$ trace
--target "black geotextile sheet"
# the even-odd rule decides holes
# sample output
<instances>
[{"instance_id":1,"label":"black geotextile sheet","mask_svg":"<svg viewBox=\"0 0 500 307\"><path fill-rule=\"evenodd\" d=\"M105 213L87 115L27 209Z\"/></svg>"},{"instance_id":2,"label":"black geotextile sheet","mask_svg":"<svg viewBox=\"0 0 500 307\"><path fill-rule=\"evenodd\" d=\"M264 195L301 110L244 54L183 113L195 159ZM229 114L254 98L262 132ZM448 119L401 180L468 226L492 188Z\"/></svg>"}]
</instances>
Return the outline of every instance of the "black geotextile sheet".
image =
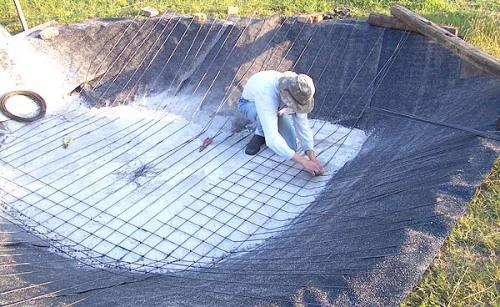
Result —
<instances>
[{"instance_id":1,"label":"black geotextile sheet","mask_svg":"<svg viewBox=\"0 0 500 307\"><path fill-rule=\"evenodd\" d=\"M145 22L122 20L92 21L62 28L60 36L51 42L37 40L33 43L42 51L55 53L74 75L73 86L106 75L104 81L117 80L105 93L86 93L85 84L78 89L90 105L98 105L127 96L128 91L154 93L168 90L173 95L207 95L201 98L203 109L215 108L222 99L236 100L246 79L254 72L265 69L293 70L311 75L316 84L316 106L312 117L363 129L369 136L358 156L334 175L322 195L284 231L269 239L256 249L207 268L161 275L142 275L115 270L89 267L52 252L49 242L37 238L6 220L0 221L1 252L0 267L0 304L18 302L25 305L55 305L66 303L94 306L126 305L197 306L288 306L304 304L310 306L378 306L397 305L417 282L440 248L457 219L463 215L476 188L488 173L500 149L494 130L500 107L500 80L484 74L466 79L462 73L464 64L449 51L419 35L373 27L364 22L346 21L328 21L312 25L299 23L293 18L280 18L207 21L204 25L192 23L188 16L177 21L175 17ZM156 57L146 53L157 38L163 43ZM122 63L112 63L121 50L127 54ZM132 82L130 73L136 70L140 73ZM143 46L136 37L147 38ZM103 58L110 49L114 56Z\"/></svg>"}]
</instances>

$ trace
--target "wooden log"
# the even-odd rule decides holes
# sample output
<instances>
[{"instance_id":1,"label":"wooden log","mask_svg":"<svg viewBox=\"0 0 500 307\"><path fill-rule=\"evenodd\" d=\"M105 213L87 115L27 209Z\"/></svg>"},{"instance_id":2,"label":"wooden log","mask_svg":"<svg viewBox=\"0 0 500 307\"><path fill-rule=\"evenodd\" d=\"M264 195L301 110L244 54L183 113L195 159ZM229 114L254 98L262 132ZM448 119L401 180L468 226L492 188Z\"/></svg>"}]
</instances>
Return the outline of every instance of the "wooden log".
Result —
<instances>
[{"instance_id":1,"label":"wooden log","mask_svg":"<svg viewBox=\"0 0 500 307\"><path fill-rule=\"evenodd\" d=\"M14 3L18 16L19 19L23 29L23 31L27 31L29 29L23 12L20 4L19 0L14 0Z\"/></svg>"},{"instance_id":2,"label":"wooden log","mask_svg":"<svg viewBox=\"0 0 500 307\"><path fill-rule=\"evenodd\" d=\"M397 30L408 31L419 33L420 32L406 24L394 17L375 13L369 15L367 22L371 25L388 28ZM440 25L439 26L454 35L458 35L458 28Z\"/></svg>"},{"instance_id":3,"label":"wooden log","mask_svg":"<svg viewBox=\"0 0 500 307\"><path fill-rule=\"evenodd\" d=\"M406 8L399 5L394 5L391 9L391 14L406 24L415 29L424 35L436 41L443 46L448 49L463 60L467 61L476 67L497 77L500 78L500 60L490 55L471 45L458 37L451 34L430 21L419 15L414 13Z\"/></svg>"}]
</instances>

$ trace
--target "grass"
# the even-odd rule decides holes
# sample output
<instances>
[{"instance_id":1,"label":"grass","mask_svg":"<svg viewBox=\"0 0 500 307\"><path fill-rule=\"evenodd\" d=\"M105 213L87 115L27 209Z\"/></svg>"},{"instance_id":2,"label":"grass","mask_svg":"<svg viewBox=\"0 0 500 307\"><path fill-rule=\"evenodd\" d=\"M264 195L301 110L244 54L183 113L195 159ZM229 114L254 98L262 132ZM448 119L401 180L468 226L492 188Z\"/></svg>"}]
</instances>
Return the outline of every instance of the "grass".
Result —
<instances>
[{"instance_id":1,"label":"grass","mask_svg":"<svg viewBox=\"0 0 500 307\"><path fill-rule=\"evenodd\" d=\"M261 0L235 1L221 0L217 1L203 0L147 0L141 1L119 0L21 0L28 23L32 26L54 19L62 23L70 23L94 17L130 17L135 15L140 7L151 6L161 10L173 10L183 13L204 12L217 17L224 16L229 5L239 6L241 15L251 15L266 16L275 14L290 15L297 13L325 12L337 7L350 7L353 18L365 18L369 13L374 12L389 14L390 7L397 2L427 17L435 22L458 27L460 32L468 42L500 58L500 0L483 1L479 0L404 0L400 1L382 0ZM489 176L479 188L471 203L467 213L454 228L443 248L417 286L401 305L405 306L492 306L499 302L500 272L497 256L500 243L500 220L499 216L500 198L500 160L498 160ZM0 0L0 23L12 32L20 30L12 0Z\"/></svg>"},{"instance_id":2,"label":"grass","mask_svg":"<svg viewBox=\"0 0 500 307\"><path fill-rule=\"evenodd\" d=\"M141 1L123 0L20 0L29 24L33 26L49 20L55 19L63 23L69 23L94 17L134 16L140 7L151 6L161 10L174 10L182 13L205 12L211 15L221 17L225 15L229 5L239 6L241 15L254 15L265 16L275 14L291 15L297 13L325 12L337 7L348 7L352 9L352 17L357 18L365 18L370 12L379 12L388 14L391 6L395 3L399 3L439 23L460 27L460 33L465 36L465 40L500 58L500 4L500 0L403 0L399 1L387 0L254 0L239 1L221 0L216 1L204 0L145 0ZM19 31L20 27L12 0L0 0L0 22L11 31Z\"/></svg>"}]
</instances>

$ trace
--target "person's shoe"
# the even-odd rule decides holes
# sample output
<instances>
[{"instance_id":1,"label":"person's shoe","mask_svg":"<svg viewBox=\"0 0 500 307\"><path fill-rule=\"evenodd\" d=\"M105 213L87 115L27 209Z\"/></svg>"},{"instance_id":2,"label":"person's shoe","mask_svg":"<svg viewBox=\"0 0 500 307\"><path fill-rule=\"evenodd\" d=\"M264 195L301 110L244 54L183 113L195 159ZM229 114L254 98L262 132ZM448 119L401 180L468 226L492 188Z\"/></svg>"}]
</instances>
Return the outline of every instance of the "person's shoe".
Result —
<instances>
[{"instance_id":1,"label":"person's shoe","mask_svg":"<svg viewBox=\"0 0 500 307\"><path fill-rule=\"evenodd\" d=\"M254 135L246 147L245 153L249 155L255 155L260 151L261 147L261 146L265 144L265 138L262 136L258 135Z\"/></svg>"}]
</instances>

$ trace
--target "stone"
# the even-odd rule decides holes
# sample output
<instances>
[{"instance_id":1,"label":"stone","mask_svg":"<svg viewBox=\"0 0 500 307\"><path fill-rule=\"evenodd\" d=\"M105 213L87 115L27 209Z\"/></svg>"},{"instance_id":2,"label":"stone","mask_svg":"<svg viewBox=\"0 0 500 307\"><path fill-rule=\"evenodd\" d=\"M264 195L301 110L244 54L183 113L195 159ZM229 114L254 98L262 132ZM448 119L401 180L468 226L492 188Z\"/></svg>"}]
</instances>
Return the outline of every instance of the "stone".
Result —
<instances>
[{"instance_id":1,"label":"stone","mask_svg":"<svg viewBox=\"0 0 500 307\"><path fill-rule=\"evenodd\" d=\"M331 11L324 14L323 19L341 19L349 17L351 13L351 9L343 7L344 8L336 8Z\"/></svg>"},{"instance_id":2,"label":"stone","mask_svg":"<svg viewBox=\"0 0 500 307\"><path fill-rule=\"evenodd\" d=\"M238 15L239 13L239 8L236 6L228 6L228 10L227 11L228 15Z\"/></svg>"},{"instance_id":3,"label":"stone","mask_svg":"<svg viewBox=\"0 0 500 307\"><path fill-rule=\"evenodd\" d=\"M202 23L206 22L207 18L207 15L203 13L196 13L194 14L193 15L193 21L198 23Z\"/></svg>"},{"instance_id":4,"label":"stone","mask_svg":"<svg viewBox=\"0 0 500 307\"><path fill-rule=\"evenodd\" d=\"M145 7L140 10L141 15L142 15L146 17L154 17L158 15L159 15L159 11L157 9L149 7Z\"/></svg>"},{"instance_id":5,"label":"stone","mask_svg":"<svg viewBox=\"0 0 500 307\"><path fill-rule=\"evenodd\" d=\"M302 23L312 23L313 21L313 19L311 15L298 15L297 18L297 22Z\"/></svg>"},{"instance_id":6,"label":"stone","mask_svg":"<svg viewBox=\"0 0 500 307\"><path fill-rule=\"evenodd\" d=\"M59 29L55 27L49 27L40 31L39 35L41 39L46 40L50 40L58 36L59 34Z\"/></svg>"},{"instance_id":7,"label":"stone","mask_svg":"<svg viewBox=\"0 0 500 307\"><path fill-rule=\"evenodd\" d=\"M307 23L312 24L310 23L315 23L319 22L323 20L323 15L321 14L310 14L308 15L298 15L297 17L297 21L300 23Z\"/></svg>"},{"instance_id":8,"label":"stone","mask_svg":"<svg viewBox=\"0 0 500 307\"><path fill-rule=\"evenodd\" d=\"M313 16L312 14L313 22L313 23L317 23L322 21L323 19L323 15L321 14L314 14Z\"/></svg>"}]
</instances>

